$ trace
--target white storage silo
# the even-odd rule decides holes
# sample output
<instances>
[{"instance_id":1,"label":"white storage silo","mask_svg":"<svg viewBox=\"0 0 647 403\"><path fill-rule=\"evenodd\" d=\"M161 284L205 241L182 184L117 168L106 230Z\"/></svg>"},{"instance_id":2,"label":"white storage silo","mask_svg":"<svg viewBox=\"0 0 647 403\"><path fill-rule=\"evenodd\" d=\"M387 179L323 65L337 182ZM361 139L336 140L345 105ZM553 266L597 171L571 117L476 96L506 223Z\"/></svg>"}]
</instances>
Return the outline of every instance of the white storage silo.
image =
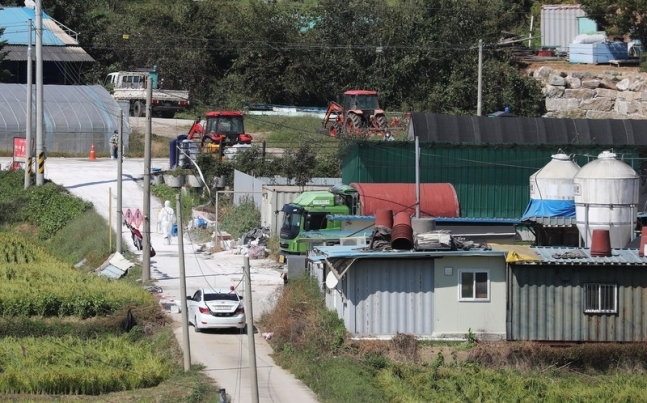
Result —
<instances>
[{"instance_id":1,"label":"white storage silo","mask_svg":"<svg viewBox=\"0 0 647 403\"><path fill-rule=\"evenodd\" d=\"M568 155L561 153L553 155L551 161L542 168L529 177L530 202L523 217L575 217L574 190L574 176L579 172L580 168L576 163L572 161Z\"/></svg>"},{"instance_id":2,"label":"white storage silo","mask_svg":"<svg viewBox=\"0 0 647 403\"><path fill-rule=\"evenodd\" d=\"M609 229L612 248L624 248L631 239L635 224L639 194L639 177L635 170L625 163L616 159L616 154L609 151L604 151L593 161L581 168L574 178L574 197L576 208L576 217L578 229L586 247L591 247L591 235L594 229Z\"/></svg>"}]
</instances>

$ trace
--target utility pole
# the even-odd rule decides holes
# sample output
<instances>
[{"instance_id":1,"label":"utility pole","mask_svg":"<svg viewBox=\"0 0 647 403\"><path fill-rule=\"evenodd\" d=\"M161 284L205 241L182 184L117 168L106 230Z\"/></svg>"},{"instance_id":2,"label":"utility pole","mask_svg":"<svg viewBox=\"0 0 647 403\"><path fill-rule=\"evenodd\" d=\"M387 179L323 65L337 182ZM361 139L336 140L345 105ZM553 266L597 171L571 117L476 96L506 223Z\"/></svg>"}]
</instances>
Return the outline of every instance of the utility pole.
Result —
<instances>
[{"instance_id":1,"label":"utility pole","mask_svg":"<svg viewBox=\"0 0 647 403\"><path fill-rule=\"evenodd\" d=\"M151 180L150 176L151 168L151 158L152 114L152 80L149 74L146 83L147 87L146 98L146 115L147 121L145 133L143 188L144 192L143 209L144 218L143 237L142 282L146 282L150 280L150 200L150 192Z\"/></svg>"},{"instance_id":2,"label":"utility pole","mask_svg":"<svg viewBox=\"0 0 647 403\"><path fill-rule=\"evenodd\" d=\"M416 218L420 218L420 207L421 203L420 196L420 158L419 137L415 135L415 165L416 197Z\"/></svg>"},{"instance_id":3,"label":"utility pole","mask_svg":"<svg viewBox=\"0 0 647 403\"><path fill-rule=\"evenodd\" d=\"M44 149L43 116L44 112L43 97L43 67L42 44L43 31L42 26L42 4L41 0L35 0L36 40L36 140L37 166L36 185L40 186L44 185L45 156Z\"/></svg>"},{"instance_id":4,"label":"utility pole","mask_svg":"<svg viewBox=\"0 0 647 403\"><path fill-rule=\"evenodd\" d=\"M528 42L528 47L531 48L532 44L533 25L534 21L534 16L531 16L530 25L530 30Z\"/></svg>"},{"instance_id":5,"label":"utility pole","mask_svg":"<svg viewBox=\"0 0 647 403\"><path fill-rule=\"evenodd\" d=\"M123 108L120 111L119 123L118 160L117 185L117 201L116 224L116 252L121 253L123 252L122 247L122 223L123 219L122 208L122 191L123 183L122 185L123 157Z\"/></svg>"},{"instance_id":6,"label":"utility pole","mask_svg":"<svg viewBox=\"0 0 647 403\"><path fill-rule=\"evenodd\" d=\"M244 298L245 304L247 335L248 335L249 357L250 377L252 392L252 403L259 403L259 394L257 377L256 354L255 350L253 318L252 299L251 283L249 257L246 253L244 257L245 296Z\"/></svg>"},{"instance_id":7,"label":"utility pole","mask_svg":"<svg viewBox=\"0 0 647 403\"><path fill-rule=\"evenodd\" d=\"M26 141L25 164L25 169L24 188L28 189L31 184L32 164L32 114L33 76L32 70L33 66L32 55L32 33L33 29L32 20L28 19L28 37L27 60L27 89L26 122Z\"/></svg>"},{"instance_id":8,"label":"utility pole","mask_svg":"<svg viewBox=\"0 0 647 403\"><path fill-rule=\"evenodd\" d=\"M186 295L186 283L185 266L183 241L182 211L180 193L176 194L176 210L178 234L178 248L179 258L180 280L180 288L181 308L180 310L182 317L183 347L184 369L185 373L189 371L191 367L190 347L189 336L189 330Z\"/></svg>"},{"instance_id":9,"label":"utility pole","mask_svg":"<svg viewBox=\"0 0 647 403\"><path fill-rule=\"evenodd\" d=\"M478 56L478 86L477 93L478 91L477 98L477 116L482 116L482 39L479 39Z\"/></svg>"}]
</instances>

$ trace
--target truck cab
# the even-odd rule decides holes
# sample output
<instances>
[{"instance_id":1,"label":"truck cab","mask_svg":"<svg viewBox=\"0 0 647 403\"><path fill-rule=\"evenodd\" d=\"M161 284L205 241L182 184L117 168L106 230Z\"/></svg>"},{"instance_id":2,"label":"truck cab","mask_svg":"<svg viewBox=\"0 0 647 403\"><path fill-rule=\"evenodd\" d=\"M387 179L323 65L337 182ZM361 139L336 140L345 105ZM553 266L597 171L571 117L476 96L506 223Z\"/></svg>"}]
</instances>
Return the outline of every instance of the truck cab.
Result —
<instances>
[{"instance_id":1,"label":"truck cab","mask_svg":"<svg viewBox=\"0 0 647 403\"><path fill-rule=\"evenodd\" d=\"M289 254L305 254L309 249L308 243L303 241L303 233L310 231L341 231L341 223L337 221L331 221L327 220L327 215L348 215L357 213L357 191L349 186L343 185L336 185L329 191L308 191L301 194L291 203L284 205L282 209L283 219L280 234L280 248L282 253Z\"/></svg>"},{"instance_id":2,"label":"truck cab","mask_svg":"<svg viewBox=\"0 0 647 403\"><path fill-rule=\"evenodd\" d=\"M112 91L115 89L146 89L147 78L150 74L154 90L158 88L158 76L156 71L134 71L132 72L117 72L109 73L105 79L104 86Z\"/></svg>"}]
</instances>

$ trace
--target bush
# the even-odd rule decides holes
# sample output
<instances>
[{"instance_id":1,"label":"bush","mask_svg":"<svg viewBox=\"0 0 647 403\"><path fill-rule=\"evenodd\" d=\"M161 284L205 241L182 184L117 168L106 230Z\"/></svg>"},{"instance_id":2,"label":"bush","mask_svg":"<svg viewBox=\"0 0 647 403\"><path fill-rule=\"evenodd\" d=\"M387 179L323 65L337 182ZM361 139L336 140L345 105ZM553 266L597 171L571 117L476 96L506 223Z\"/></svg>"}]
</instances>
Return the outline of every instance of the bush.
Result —
<instances>
[{"instance_id":1,"label":"bush","mask_svg":"<svg viewBox=\"0 0 647 403\"><path fill-rule=\"evenodd\" d=\"M245 233L252 229L259 227L261 219L260 212L252 198L241 198L240 205L227 207L223 208L223 212L220 218L219 225L221 229L229 233L234 239L238 239Z\"/></svg>"},{"instance_id":2,"label":"bush","mask_svg":"<svg viewBox=\"0 0 647 403\"><path fill-rule=\"evenodd\" d=\"M27 203L21 211L24 219L29 222L39 227L39 237L42 239L48 239L65 226L74 218L83 212L92 208L92 204L71 195L61 186L52 183L48 183L42 186L34 186L29 188L26 194L27 199Z\"/></svg>"},{"instance_id":3,"label":"bush","mask_svg":"<svg viewBox=\"0 0 647 403\"><path fill-rule=\"evenodd\" d=\"M269 331L274 333L271 342L277 351L288 350L299 352L307 352L313 355L325 355L335 354L344 344L347 334L343 321L337 317L336 313L326 309L318 284L314 278L304 275L290 280L279 295L273 310L263 316L261 323Z\"/></svg>"}]
</instances>

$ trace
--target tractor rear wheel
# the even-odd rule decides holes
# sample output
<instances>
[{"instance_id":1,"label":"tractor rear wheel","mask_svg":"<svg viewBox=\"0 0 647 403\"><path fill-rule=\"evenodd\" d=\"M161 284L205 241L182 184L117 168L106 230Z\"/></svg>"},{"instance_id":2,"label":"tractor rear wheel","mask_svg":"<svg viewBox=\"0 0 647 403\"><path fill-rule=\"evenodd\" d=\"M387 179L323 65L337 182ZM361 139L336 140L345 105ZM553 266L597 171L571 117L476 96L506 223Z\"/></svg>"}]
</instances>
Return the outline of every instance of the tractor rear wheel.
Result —
<instances>
[{"instance_id":1,"label":"tractor rear wheel","mask_svg":"<svg viewBox=\"0 0 647 403\"><path fill-rule=\"evenodd\" d=\"M350 136L354 136L358 135L361 127L361 118L357 115L353 113L349 113L346 120L345 125L345 130L346 134Z\"/></svg>"},{"instance_id":2,"label":"tractor rear wheel","mask_svg":"<svg viewBox=\"0 0 647 403\"><path fill-rule=\"evenodd\" d=\"M383 115L378 115L376 118L376 122L378 126L378 128L383 128L384 130L387 126L387 120L385 116Z\"/></svg>"}]
</instances>

